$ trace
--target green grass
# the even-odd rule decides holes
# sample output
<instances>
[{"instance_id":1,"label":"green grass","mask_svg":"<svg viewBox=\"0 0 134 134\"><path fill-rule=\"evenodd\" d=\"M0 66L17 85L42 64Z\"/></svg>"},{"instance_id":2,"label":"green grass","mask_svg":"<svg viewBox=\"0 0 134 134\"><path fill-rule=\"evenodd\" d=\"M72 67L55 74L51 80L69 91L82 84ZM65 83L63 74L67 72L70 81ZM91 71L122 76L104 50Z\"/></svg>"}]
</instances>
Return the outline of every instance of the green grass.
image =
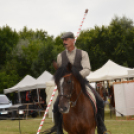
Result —
<instances>
[{"instance_id":1,"label":"green grass","mask_svg":"<svg viewBox=\"0 0 134 134\"><path fill-rule=\"evenodd\" d=\"M106 111L105 116L105 124L107 128L111 133L112 134L134 134L134 120L129 120L131 121L126 120L126 118L125 117L121 118L122 120L123 121L119 120L116 120L116 117L114 116L111 118L110 119L109 111ZM20 122L21 130L21 134L36 134L40 123L41 121L41 117L40 117L33 119L21 120ZM0 134L20 134L19 131L19 120L0 120ZM42 131L47 129L51 127L53 124L52 120L48 118L46 118L46 119L43 126L41 130L42 130ZM65 134L67 134L66 131Z\"/></svg>"}]
</instances>

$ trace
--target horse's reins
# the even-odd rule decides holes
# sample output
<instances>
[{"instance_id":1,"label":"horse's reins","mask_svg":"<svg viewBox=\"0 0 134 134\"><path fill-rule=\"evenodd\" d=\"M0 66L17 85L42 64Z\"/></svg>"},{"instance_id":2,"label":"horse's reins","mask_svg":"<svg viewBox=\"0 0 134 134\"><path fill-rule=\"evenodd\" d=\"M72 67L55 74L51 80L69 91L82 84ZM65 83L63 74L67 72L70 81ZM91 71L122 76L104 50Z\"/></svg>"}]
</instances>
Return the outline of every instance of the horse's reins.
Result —
<instances>
[{"instance_id":1,"label":"horse's reins","mask_svg":"<svg viewBox=\"0 0 134 134\"><path fill-rule=\"evenodd\" d=\"M74 107L76 104L78 100L78 99L80 96L82 92L82 89L80 92L77 97L75 101L70 101L70 99L72 95L73 91L72 93L73 89L72 83L73 83L70 79L69 83L71 83L71 87L72 87L70 90L70 94L68 95L64 95L62 88L61 90L60 88L61 94L58 95L61 96L66 97L69 101L71 107ZM69 74L68 74L62 77L65 77L63 78L73 75L71 73Z\"/></svg>"}]
</instances>

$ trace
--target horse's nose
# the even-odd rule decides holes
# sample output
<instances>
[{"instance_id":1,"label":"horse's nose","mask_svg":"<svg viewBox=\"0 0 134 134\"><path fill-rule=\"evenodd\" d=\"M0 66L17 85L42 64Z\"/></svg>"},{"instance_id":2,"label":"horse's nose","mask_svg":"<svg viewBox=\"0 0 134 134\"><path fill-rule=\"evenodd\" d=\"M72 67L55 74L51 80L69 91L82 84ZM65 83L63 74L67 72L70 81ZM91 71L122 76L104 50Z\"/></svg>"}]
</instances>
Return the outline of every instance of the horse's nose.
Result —
<instances>
[{"instance_id":1,"label":"horse's nose","mask_svg":"<svg viewBox=\"0 0 134 134\"><path fill-rule=\"evenodd\" d=\"M61 107L63 108L59 108L59 110L62 114L63 113L67 111L67 107Z\"/></svg>"}]
</instances>

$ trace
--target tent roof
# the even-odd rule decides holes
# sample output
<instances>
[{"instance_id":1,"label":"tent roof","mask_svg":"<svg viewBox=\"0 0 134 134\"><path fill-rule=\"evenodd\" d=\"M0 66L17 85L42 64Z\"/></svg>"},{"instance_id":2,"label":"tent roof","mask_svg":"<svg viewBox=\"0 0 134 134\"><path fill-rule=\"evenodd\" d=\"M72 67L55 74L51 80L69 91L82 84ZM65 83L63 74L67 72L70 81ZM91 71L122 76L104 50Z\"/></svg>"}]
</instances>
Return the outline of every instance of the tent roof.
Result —
<instances>
[{"instance_id":1,"label":"tent roof","mask_svg":"<svg viewBox=\"0 0 134 134\"><path fill-rule=\"evenodd\" d=\"M49 71L45 71L37 78L36 83L36 87L39 88L46 88L46 84L44 84L48 81L52 80L53 79L53 75L48 72Z\"/></svg>"},{"instance_id":2,"label":"tent roof","mask_svg":"<svg viewBox=\"0 0 134 134\"><path fill-rule=\"evenodd\" d=\"M111 80L120 78L129 77L128 72L128 70L133 70L133 69L125 67L122 66L115 63L111 60L108 60L107 63L105 63L102 67L97 70L93 72L88 76L87 75L87 79L91 82L98 81Z\"/></svg>"},{"instance_id":3,"label":"tent roof","mask_svg":"<svg viewBox=\"0 0 134 134\"><path fill-rule=\"evenodd\" d=\"M4 92L5 94L17 91L19 90L20 91L24 91L33 89L42 88L46 88L46 84L44 84L48 81L52 80L53 76L54 75L52 75L47 71L45 71L36 79L29 75L25 76L20 82L13 87L12 88L4 89Z\"/></svg>"},{"instance_id":4,"label":"tent roof","mask_svg":"<svg viewBox=\"0 0 134 134\"><path fill-rule=\"evenodd\" d=\"M128 70L128 74L130 77L134 77L134 68L130 70Z\"/></svg>"},{"instance_id":5,"label":"tent roof","mask_svg":"<svg viewBox=\"0 0 134 134\"><path fill-rule=\"evenodd\" d=\"M36 82L30 83L22 88L19 89L19 91L21 91L33 89L42 88L46 88L46 84L44 84L48 81L52 80L53 76L54 75L51 75L48 71L44 71L35 81Z\"/></svg>"},{"instance_id":6,"label":"tent roof","mask_svg":"<svg viewBox=\"0 0 134 134\"><path fill-rule=\"evenodd\" d=\"M18 90L22 88L26 88L25 87L32 84L36 82L36 79L29 75L26 75L19 83L12 87L7 89L4 89L4 92L5 94L13 92Z\"/></svg>"}]
</instances>

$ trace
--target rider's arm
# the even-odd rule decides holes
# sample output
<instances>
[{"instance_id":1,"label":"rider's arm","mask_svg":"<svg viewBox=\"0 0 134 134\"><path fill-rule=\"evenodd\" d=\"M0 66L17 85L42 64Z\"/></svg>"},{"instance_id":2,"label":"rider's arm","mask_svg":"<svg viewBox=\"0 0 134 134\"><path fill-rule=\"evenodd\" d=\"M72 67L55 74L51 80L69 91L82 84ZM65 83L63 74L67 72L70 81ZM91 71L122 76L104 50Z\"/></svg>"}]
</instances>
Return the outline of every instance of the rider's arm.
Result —
<instances>
[{"instance_id":1,"label":"rider's arm","mask_svg":"<svg viewBox=\"0 0 134 134\"><path fill-rule=\"evenodd\" d=\"M80 71L80 74L84 77L88 76L90 73L91 68L88 54L86 51L82 51L82 59L81 64L83 68L84 69Z\"/></svg>"},{"instance_id":2,"label":"rider's arm","mask_svg":"<svg viewBox=\"0 0 134 134\"><path fill-rule=\"evenodd\" d=\"M62 63L62 61L61 52L59 55L58 53L57 60L58 67L60 67Z\"/></svg>"}]
</instances>

